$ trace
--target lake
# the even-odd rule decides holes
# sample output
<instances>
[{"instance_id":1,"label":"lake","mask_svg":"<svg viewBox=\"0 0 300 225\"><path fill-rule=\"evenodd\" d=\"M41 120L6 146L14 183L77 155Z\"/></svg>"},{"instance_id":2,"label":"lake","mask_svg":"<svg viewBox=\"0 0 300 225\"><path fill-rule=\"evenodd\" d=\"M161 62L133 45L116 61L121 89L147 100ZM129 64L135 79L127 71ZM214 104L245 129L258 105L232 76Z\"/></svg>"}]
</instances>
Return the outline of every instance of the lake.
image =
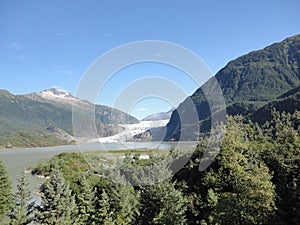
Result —
<instances>
[{"instance_id":1,"label":"lake","mask_svg":"<svg viewBox=\"0 0 300 225\"><path fill-rule=\"evenodd\" d=\"M14 192L16 191L17 187L17 180L25 170L32 166L35 166L40 160L45 159L49 159L55 155L65 152L76 152L78 153L85 152L113 150L140 149L145 149L170 150L171 148L189 150L194 149L196 145L196 142L129 142L123 143L95 143L87 144L73 145L50 147L35 148L15 149L8 149L0 150L0 157L5 165L9 175L12 185ZM26 176L29 182L29 187L31 191L33 199L38 203L40 202L40 199L38 191L41 184L46 180L37 176L33 176L29 173L26 173Z\"/></svg>"},{"instance_id":2,"label":"lake","mask_svg":"<svg viewBox=\"0 0 300 225\"><path fill-rule=\"evenodd\" d=\"M14 190L16 190L17 178L21 176L22 172L31 166L35 166L40 160L44 159L48 159L60 153L65 152L86 152L104 150L118 150L146 148L148 149L169 150L173 147L176 148L179 144L180 143L173 142L164 143L158 142L127 142L123 143L97 143L74 145L51 147L34 148L18 149L10 149L0 150L0 156L8 171ZM33 190L39 187L40 183L44 181L38 177L27 175L30 183L30 188ZM180 144L182 146L179 148L194 148L195 144L194 142L185 142Z\"/></svg>"}]
</instances>

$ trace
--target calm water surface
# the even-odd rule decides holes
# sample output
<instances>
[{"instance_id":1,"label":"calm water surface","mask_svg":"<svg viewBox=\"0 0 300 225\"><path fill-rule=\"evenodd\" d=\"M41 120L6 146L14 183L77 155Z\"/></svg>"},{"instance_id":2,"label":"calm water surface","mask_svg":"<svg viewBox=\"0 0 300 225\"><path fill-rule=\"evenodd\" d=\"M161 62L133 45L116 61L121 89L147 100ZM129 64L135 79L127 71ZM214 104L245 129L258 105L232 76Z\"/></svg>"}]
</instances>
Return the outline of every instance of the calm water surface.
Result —
<instances>
[{"instance_id":1,"label":"calm water surface","mask_svg":"<svg viewBox=\"0 0 300 225\"><path fill-rule=\"evenodd\" d=\"M169 150L173 147L176 148L194 148L196 143L190 142L181 143L179 147L179 143L168 143L146 142L127 142L125 143L95 143L89 144L75 145L52 147L35 148L17 149L12 149L0 150L0 156L7 169L14 190L16 190L17 180L25 170L32 166L35 166L40 160L44 159L48 159L60 153L65 152L87 152L103 150L115 150L136 149L143 148L163 150ZM28 174L27 176L30 184L30 189L34 192L38 189L40 185L44 180L41 178Z\"/></svg>"}]
</instances>

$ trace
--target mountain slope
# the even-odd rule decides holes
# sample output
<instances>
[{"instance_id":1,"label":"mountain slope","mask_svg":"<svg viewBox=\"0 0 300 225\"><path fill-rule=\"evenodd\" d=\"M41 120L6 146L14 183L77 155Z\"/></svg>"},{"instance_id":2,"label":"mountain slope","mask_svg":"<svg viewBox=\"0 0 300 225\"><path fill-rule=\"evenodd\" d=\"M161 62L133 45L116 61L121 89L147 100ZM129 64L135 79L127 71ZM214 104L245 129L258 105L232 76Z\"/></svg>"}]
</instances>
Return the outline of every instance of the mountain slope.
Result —
<instances>
[{"instance_id":1,"label":"mountain slope","mask_svg":"<svg viewBox=\"0 0 300 225\"><path fill-rule=\"evenodd\" d=\"M104 106L98 105L94 108L91 103L78 99L67 93L60 92L54 89L50 89L39 93L34 93L27 95L14 95L5 90L0 90L0 146L5 147L9 146L14 147L22 147L58 145L65 144L73 140L72 111L72 105L74 104L82 110L82 115L86 115L95 112L96 125L99 137L103 137L113 135L123 130L118 124L121 123L134 123L139 121L133 117L116 109ZM86 134L88 138L88 132Z\"/></svg>"},{"instance_id":2,"label":"mountain slope","mask_svg":"<svg viewBox=\"0 0 300 225\"><path fill-rule=\"evenodd\" d=\"M275 99L275 100L268 103L254 112L250 115L248 115L248 118L261 124L262 124L272 119L272 111L275 109L280 112L284 111L288 113L292 113L296 110L300 110L300 86L298 87L293 89L287 92Z\"/></svg>"},{"instance_id":3,"label":"mountain slope","mask_svg":"<svg viewBox=\"0 0 300 225\"><path fill-rule=\"evenodd\" d=\"M226 104L227 113L232 114L242 114L246 115L260 108L264 105L286 92L300 85L300 35L296 35L258 51L251 52L230 62L215 75L223 93ZM186 107L188 101L192 100L196 108L201 126L200 132L207 131L209 122L202 124L203 121L209 121L211 112L208 103L204 94L203 89L209 89L212 84L211 78L189 98L184 101L172 114L170 121L166 128L167 129L166 140L179 140L182 127L186 128L193 127L193 124L181 124L179 115L187 119L191 110ZM191 129L190 135L192 139L196 139L199 132Z\"/></svg>"},{"instance_id":4,"label":"mountain slope","mask_svg":"<svg viewBox=\"0 0 300 225\"><path fill-rule=\"evenodd\" d=\"M2 89L0 92L0 146L5 147L29 147L44 146L68 144L67 140L63 140L59 138L52 132L48 132L47 129L50 126L55 126L71 134L72 130L67 124L72 121L64 118L67 113L67 111L51 104L35 102L23 96L16 96Z\"/></svg>"},{"instance_id":5,"label":"mountain slope","mask_svg":"<svg viewBox=\"0 0 300 225\"><path fill-rule=\"evenodd\" d=\"M143 119L141 120L144 121L153 121L168 120L170 119L172 112L175 109L174 108L170 109L170 110L166 112L162 112L153 114L147 116Z\"/></svg>"},{"instance_id":6,"label":"mountain slope","mask_svg":"<svg viewBox=\"0 0 300 225\"><path fill-rule=\"evenodd\" d=\"M25 95L24 96L32 100L35 100L43 103L47 103L67 109L71 111L73 106L79 107L83 109L90 110L94 110L95 107L95 113L96 119L102 123L107 124L128 124L139 123L139 120L132 116L117 109L102 105L95 105L87 101L75 97L70 94L71 93L56 90L55 88L50 88L52 89L42 91L39 93L33 93Z\"/></svg>"}]
</instances>

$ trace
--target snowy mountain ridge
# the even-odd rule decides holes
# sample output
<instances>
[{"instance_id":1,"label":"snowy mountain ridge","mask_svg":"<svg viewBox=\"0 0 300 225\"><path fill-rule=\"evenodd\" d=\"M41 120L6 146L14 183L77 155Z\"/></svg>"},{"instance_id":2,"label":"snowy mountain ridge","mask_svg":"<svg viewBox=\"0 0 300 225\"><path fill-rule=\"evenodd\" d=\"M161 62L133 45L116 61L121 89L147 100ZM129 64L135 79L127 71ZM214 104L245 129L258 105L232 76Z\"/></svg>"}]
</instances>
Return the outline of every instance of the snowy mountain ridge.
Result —
<instances>
[{"instance_id":1,"label":"snowy mountain ridge","mask_svg":"<svg viewBox=\"0 0 300 225\"><path fill-rule=\"evenodd\" d=\"M55 88L51 88L51 89L40 91L42 92L37 93L37 95L44 99L48 101L52 101L57 102L71 104L88 104L88 102L75 97L70 93L65 91L58 90Z\"/></svg>"}]
</instances>

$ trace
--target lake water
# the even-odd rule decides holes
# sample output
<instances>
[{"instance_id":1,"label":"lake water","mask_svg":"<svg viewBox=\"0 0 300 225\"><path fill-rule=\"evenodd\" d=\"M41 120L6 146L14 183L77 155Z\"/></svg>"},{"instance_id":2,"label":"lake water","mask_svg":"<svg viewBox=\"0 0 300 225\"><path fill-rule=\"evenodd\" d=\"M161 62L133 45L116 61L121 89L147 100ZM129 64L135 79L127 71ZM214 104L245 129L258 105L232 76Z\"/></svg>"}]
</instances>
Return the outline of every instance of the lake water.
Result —
<instances>
[{"instance_id":1,"label":"lake water","mask_svg":"<svg viewBox=\"0 0 300 225\"><path fill-rule=\"evenodd\" d=\"M170 143L150 142L127 142L125 143L94 143L90 144L74 145L51 147L36 148L16 149L8 149L0 150L0 157L7 169L14 190L16 190L17 180L26 169L37 164L40 160L45 159L49 159L55 155L64 152L87 152L103 150L114 150L137 149L142 149L140 148L163 150L169 150L173 147L177 149L180 144L179 148L190 149L195 147L195 143L193 142L178 143L174 142ZM36 191L39 187L44 181L44 179L28 174L27 177L30 184L30 188L35 196Z\"/></svg>"},{"instance_id":2,"label":"lake water","mask_svg":"<svg viewBox=\"0 0 300 225\"><path fill-rule=\"evenodd\" d=\"M16 181L18 177L22 174L22 172L31 166L35 166L41 159L48 159L60 153L65 152L86 152L104 150L113 150L134 149L145 148L149 149L168 150L176 146L176 143L169 143L147 142L128 142L124 143L97 143L77 145L73 145L52 147L35 148L17 149L10 149L0 150L0 156L8 171L13 187L16 187ZM193 145L191 144L186 144L186 146Z\"/></svg>"}]
</instances>

